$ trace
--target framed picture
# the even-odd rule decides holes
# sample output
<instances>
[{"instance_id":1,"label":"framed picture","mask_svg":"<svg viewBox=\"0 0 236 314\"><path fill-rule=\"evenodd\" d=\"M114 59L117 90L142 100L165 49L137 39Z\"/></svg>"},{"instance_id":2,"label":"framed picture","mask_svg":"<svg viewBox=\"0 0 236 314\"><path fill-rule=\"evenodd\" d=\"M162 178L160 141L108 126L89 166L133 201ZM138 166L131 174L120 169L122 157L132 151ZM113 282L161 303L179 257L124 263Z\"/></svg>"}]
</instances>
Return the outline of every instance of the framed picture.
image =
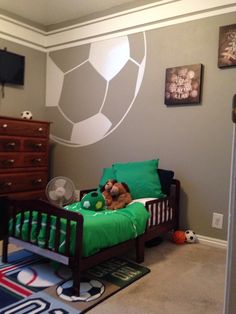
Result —
<instances>
[{"instance_id":1,"label":"framed picture","mask_svg":"<svg viewBox=\"0 0 236 314\"><path fill-rule=\"evenodd\" d=\"M166 105L173 105L192 104L196 104L200 103L201 97L202 70L203 68L202 64L196 64L192 65L188 65L170 68L166 69L165 90L165 101L164 99Z\"/></svg>"},{"instance_id":2,"label":"framed picture","mask_svg":"<svg viewBox=\"0 0 236 314\"><path fill-rule=\"evenodd\" d=\"M219 68L226 67L236 66L236 24L232 24L234 25L229 25L220 27L219 32L219 39L218 58L218 66Z\"/></svg>"}]
</instances>

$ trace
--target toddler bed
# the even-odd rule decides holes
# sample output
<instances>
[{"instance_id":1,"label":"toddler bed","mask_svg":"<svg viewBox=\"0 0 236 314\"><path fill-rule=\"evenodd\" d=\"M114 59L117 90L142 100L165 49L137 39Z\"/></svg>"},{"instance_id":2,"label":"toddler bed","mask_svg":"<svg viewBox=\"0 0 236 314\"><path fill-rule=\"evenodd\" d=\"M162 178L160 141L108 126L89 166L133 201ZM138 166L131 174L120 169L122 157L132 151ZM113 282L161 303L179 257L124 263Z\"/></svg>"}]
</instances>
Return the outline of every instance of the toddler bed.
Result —
<instances>
[{"instance_id":1,"label":"toddler bed","mask_svg":"<svg viewBox=\"0 0 236 314\"><path fill-rule=\"evenodd\" d=\"M102 222L101 230L106 233L106 225L104 228L104 216L108 216L110 220L109 224L121 217L121 225L125 228L121 229L122 237L114 240L113 242L107 243L98 248L97 244L88 250L89 242L93 243L93 233L88 233L88 226L87 222L91 221L83 212L76 210L77 204L69 205L75 209L67 210L42 200L15 200L4 197L0 199L1 205L1 211L5 212L3 224L4 233L3 244L2 261L7 263L8 251L8 243L12 243L35 253L70 266L72 270L73 287L75 295L79 295L80 287L80 275L82 271L91 267L109 258L120 255L129 250L135 248L137 262L143 262L144 256L145 242L170 231L178 228L178 213L180 182L173 178L173 172L159 169L155 168L155 174L154 178L158 180L158 184L161 188L159 198L155 198L155 193L148 194L152 198L147 198L146 192L150 193L150 186L145 192L138 195L139 191L137 184L137 175L134 176L134 186L129 179L128 184L131 188L133 199L140 195L145 205L141 203L140 196L138 202L135 201L123 209L106 214L107 210L101 212L99 218ZM105 182L107 174L111 177L110 169L106 169L103 174L100 184L101 185ZM135 174L141 174L142 179L147 183L140 167L140 163L136 163L140 171ZM120 180L122 171L115 173L117 179ZM91 190L81 191L81 197L86 193ZM128 235L124 235L124 229L128 229ZM113 225L110 230L114 230L117 225ZM157 163L155 161L152 166L157 167ZM51 244L52 236L53 231L53 245ZM148 170L145 164L144 171ZM27 215L27 223L24 222ZM92 214L87 211L87 215ZM39 238L44 241L39 242Z\"/></svg>"}]
</instances>

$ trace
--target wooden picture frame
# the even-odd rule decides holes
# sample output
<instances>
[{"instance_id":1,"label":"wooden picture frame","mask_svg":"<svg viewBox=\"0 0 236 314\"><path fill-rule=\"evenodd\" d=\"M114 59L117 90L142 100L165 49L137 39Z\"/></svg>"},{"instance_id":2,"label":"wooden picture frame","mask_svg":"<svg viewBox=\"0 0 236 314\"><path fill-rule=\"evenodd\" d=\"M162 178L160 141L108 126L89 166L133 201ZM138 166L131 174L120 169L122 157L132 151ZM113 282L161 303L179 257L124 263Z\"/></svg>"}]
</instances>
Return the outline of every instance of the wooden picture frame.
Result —
<instances>
[{"instance_id":1,"label":"wooden picture frame","mask_svg":"<svg viewBox=\"0 0 236 314\"><path fill-rule=\"evenodd\" d=\"M232 24L232 25L223 26L219 28L219 37L218 56L218 67L220 68L236 66L236 24Z\"/></svg>"},{"instance_id":2,"label":"wooden picture frame","mask_svg":"<svg viewBox=\"0 0 236 314\"><path fill-rule=\"evenodd\" d=\"M200 103L201 99L201 92L202 78L203 64L194 64L192 65L187 65L170 68L166 68L165 89L165 97L164 101L166 105L177 105L196 104Z\"/></svg>"}]
</instances>

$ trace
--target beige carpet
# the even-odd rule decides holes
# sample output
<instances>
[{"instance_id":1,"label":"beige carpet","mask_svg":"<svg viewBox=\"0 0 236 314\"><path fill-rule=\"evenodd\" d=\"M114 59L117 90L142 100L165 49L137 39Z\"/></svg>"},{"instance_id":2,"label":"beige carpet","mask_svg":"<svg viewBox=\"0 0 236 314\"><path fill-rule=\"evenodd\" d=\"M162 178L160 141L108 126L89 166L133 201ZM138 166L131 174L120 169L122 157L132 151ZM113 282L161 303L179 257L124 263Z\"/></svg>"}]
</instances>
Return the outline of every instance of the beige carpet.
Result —
<instances>
[{"instance_id":1,"label":"beige carpet","mask_svg":"<svg viewBox=\"0 0 236 314\"><path fill-rule=\"evenodd\" d=\"M90 314L166 314L223 314L224 285L226 250L202 244L186 244L178 246L167 241L156 247L146 249L146 256L144 265L151 269L151 273L116 294L100 304L88 312ZM16 248L11 247L12 251Z\"/></svg>"}]
</instances>

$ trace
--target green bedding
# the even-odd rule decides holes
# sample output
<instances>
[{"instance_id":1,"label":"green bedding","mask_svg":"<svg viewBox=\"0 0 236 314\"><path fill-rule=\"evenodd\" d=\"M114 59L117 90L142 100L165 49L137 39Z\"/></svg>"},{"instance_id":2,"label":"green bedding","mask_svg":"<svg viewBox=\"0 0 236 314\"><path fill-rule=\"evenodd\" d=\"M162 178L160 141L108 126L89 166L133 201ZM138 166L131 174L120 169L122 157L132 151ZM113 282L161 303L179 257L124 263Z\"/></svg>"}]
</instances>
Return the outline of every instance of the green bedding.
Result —
<instances>
[{"instance_id":1,"label":"green bedding","mask_svg":"<svg viewBox=\"0 0 236 314\"><path fill-rule=\"evenodd\" d=\"M137 202L133 203L122 209L112 211L108 210L104 210L97 212L89 210L81 209L80 202L75 203L67 206L64 208L82 214L84 219L83 238L83 247L82 251L84 257L92 255L104 248L110 247L130 239L132 239L144 233L147 221L150 215L142 204ZM37 212L33 212L32 227L30 236L32 242L42 247L46 241L44 239L46 231L45 225L46 219L46 214L42 216L41 228L38 236L36 239L36 230ZM65 248L64 247L65 231L66 227L65 219L61 219L60 242L59 252L63 253ZM51 227L49 243L49 247L53 250L54 243L55 227L55 217L51 216ZM24 224L22 230L22 239L25 240L27 239L29 212L26 212L24 218ZM73 234L75 229L75 223L72 223L72 230L70 251L73 255L75 242L76 240ZM20 215L18 214L16 225L16 230L18 234L19 230ZM12 229L11 222L10 224L10 232Z\"/></svg>"}]
</instances>

